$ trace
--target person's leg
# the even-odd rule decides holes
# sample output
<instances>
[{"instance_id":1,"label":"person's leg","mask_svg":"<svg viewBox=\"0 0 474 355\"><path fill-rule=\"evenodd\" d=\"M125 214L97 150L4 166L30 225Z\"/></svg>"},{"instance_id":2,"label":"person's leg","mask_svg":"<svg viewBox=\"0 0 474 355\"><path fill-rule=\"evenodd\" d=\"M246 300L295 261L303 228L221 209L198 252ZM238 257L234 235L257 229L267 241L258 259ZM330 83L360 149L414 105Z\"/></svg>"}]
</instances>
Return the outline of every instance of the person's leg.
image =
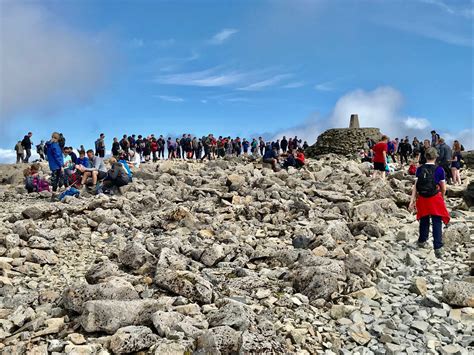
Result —
<instances>
[{"instance_id":1,"label":"person's leg","mask_svg":"<svg viewBox=\"0 0 474 355\"><path fill-rule=\"evenodd\" d=\"M419 221L419 233L418 244L421 245L425 243L428 239L429 235L430 221L430 216L424 216L426 217L422 217Z\"/></svg>"},{"instance_id":2,"label":"person's leg","mask_svg":"<svg viewBox=\"0 0 474 355\"><path fill-rule=\"evenodd\" d=\"M92 181L93 185L96 185L97 184L98 176L98 171L92 171Z\"/></svg>"},{"instance_id":3,"label":"person's leg","mask_svg":"<svg viewBox=\"0 0 474 355\"><path fill-rule=\"evenodd\" d=\"M460 170L458 169L456 169L457 180L460 186L461 184L462 186L462 182L460 174Z\"/></svg>"},{"instance_id":4,"label":"person's leg","mask_svg":"<svg viewBox=\"0 0 474 355\"><path fill-rule=\"evenodd\" d=\"M82 177L81 184L81 185L85 185L87 181L87 180L91 175L91 173L86 171L86 173L85 171Z\"/></svg>"},{"instance_id":5,"label":"person's leg","mask_svg":"<svg viewBox=\"0 0 474 355\"><path fill-rule=\"evenodd\" d=\"M440 216L431 216L433 233L433 245L435 250L442 248L443 244L442 239L442 220Z\"/></svg>"}]
</instances>

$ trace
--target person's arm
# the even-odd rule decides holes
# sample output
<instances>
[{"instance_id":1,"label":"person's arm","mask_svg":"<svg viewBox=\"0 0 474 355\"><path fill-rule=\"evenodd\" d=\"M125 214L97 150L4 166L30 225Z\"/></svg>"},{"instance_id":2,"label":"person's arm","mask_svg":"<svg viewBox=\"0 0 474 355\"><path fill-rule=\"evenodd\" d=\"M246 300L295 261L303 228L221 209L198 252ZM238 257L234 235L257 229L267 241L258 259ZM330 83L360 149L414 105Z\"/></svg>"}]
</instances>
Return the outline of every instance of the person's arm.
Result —
<instances>
[{"instance_id":1,"label":"person's arm","mask_svg":"<svg viewBox=\"0 0 474 355\"><path fill-rule=\"evenodd\" d=\"M58 166L62 167L64 163L63 159L62 158L62 154L61 150L58 145L57 149L53 149L53 160L55 160Z\"/></svg>"},{"instance_id":2,"label":"person's arm","mask_svg":"<svg viewBox=\"0 0 474 355\"><path fill-rule=\"evenodd\" d=\"M383 154L384 159L386 165L387 163L387 153L384 149Z\"/></svg>"},{"instance_id":3,"label":"person's arm","mask_svg":"<svg viewBox=\"0 0 474 355\"><path fill-rule=\"evenodd\" d=\"M414 184L412 190L411 198L409 206L409 210L415 210L416 206L417 192L416 188L416 184Z\"/></svg>"},{"instance_id":4,"label":"person's arm","mask_svg":"<svg viewBox=\"0 0 474 355\"><path fill-rule=\"evenodd\" d=\"M446 183L443 181L442 180L439 184L441 193L442 193L443 198L445 197L446 193Z\"/></svg>"}]
</instances>

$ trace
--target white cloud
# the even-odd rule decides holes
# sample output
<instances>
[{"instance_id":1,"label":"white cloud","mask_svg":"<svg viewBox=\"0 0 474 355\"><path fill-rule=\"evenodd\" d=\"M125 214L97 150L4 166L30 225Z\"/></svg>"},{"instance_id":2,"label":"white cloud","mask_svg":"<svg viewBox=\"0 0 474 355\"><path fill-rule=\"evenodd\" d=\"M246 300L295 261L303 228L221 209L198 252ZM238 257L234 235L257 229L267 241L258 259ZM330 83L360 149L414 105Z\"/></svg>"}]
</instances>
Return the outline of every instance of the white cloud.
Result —
<instances>
[{"instance_id":1,"label":"white cloud","mask_svg":"<svg viewBox=\"0 0 474 355\"><path fill-rule=\"evenodd\" d=\"M474 18L474 10L472 6L472 2L470 1L464 3L460 1L453 1L449 4L448 4L442 0L420 0L421 2L432 5L436 6L445 12L457 16L461 16L467 18Z\"/></svg>"},{"instance_id":2,"label":"white cloud","mask_svg":"<svg viewBox=\"0 0 474 355\"><path fill-rule=\"evenodd\" d=\"M241 70L222 70L222 68L217 67L199 71L169 74L157 76L154 81L160 84L205 87L239 87L240 90L260 90L275 85L292 76L289 74L271 74L269 70L239 71Z\"/></svg>"},{"instance_id":3,"label":"white cloud","mask_svg":"<svg viewBox=\"0 0 474 355\"><path fill-rule=\"evenodd\" d=\"M156 97L164 101L173 102L184 102L184 99L180 97L174 96L161 95L157 95Z\"/></svg>"},{"instance_id":4,"label":"white cloud","mask_svg":"<svg viewBox=\"0 0 474 355\"><path fill-rule=\"evenodd\" d=\"M241 88L239 88L239 90L252 91L260 90L266 88L270 86L273 86L290 77L290 75L286 74L281 74L267 79L256 82Z\"/></svg>"},{"instance_id":5,"label":"white cloud","mask_svg":"<svg viewBox=\"0 0 474 355\"><path fill-rule=\"evenodd\" d=\"M23 112L50 110L60 108L68 104L86 100L92 97L102 85L109 67L107 58L108 48L99 39L97 34L92 35L79 32L60 23L58 18L36 3L14 2L5 1L0 3L0 47L1 51L0 74L0 124L4 124L16 114Z\"/></svg>"},{"instance_id":6,"label":"white cloud","mask_svg":"<svg viewBox=\"0 0 474 355\"><path fill-rule=\"evenodd\" d=\"M406 128L411 129L425 130L430 126L430 122L426 119L424 118L408 117L404 120L404 124Z\"/></svg>"},{"instance_id":7,"label":"white cloud","mask_svg":"<svg viewBox=\"0 0 474 355\"><path fill-rule=\"evenodd\" d=\"M228 28L222 30L213 36L209 43L216 45L218 45L222 44L232 37L232 36L238 32L238 29Z\"/></svg>"},{"instance_id":8,"label":"white cloud","mask_svg":"<svg viewBox=\"0 0 474 355\"><path fill-rule=\"evenodd\" d=\"M302 87L306 84L305 83L301 81L296 81L298 82L291 82L287 84L281 86L281 88L284 88L289 89Z\"/></svg>"},{"instance_id":9,"label":"white cloud","mask_svg":"<svg viewBox=\"0 0 474 355\"><path fill-rule=\"evenodd\" d=\"M332 91L336 90L335 82L333 81L327 81L329 82L325 82L315 85L315 89L319 91Z\"/></svg>"},{"instance_id":10,"label":"white cloud","mask_svg":"<svg viewBox=\"0 0 474 355\"><path fill-rule=\"evenodd\" d=\"M392 137L416 136L420 139L428 138L432 129L436 129L428 119L407 116L401 112L403 97L399 91L391 87L379 87L372 91L356 90L341 97L336 103L331 113L325 117L317 114L312 115L301 124L282 130L275 135L274 139L283 135L290 136L297 135L311 144L315 142L318 135L328 128L343 128L348 127L350 115L354 113L358 114L361 127L373 127L380 128L381 132ZM474 149L473 139L474 135L474 129L468 129L457 132L440 132L450 144L455 139L459 139L467 149Z\"/></svg>"}]
</instances>

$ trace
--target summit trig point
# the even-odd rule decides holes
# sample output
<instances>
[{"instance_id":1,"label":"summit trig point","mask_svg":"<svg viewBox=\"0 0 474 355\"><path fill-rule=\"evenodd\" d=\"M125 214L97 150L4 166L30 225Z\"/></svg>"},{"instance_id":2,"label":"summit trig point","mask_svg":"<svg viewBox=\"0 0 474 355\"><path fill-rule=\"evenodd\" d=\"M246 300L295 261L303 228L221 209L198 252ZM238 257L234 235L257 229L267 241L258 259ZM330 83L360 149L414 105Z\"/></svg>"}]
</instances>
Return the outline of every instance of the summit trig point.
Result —
<instances>
[{"instance_id":1,"label":"summit trig point","mask_svg":"<svg viewBox=\"0 0 474 355\"><path fill-rule=\"evenodd\" d=\"M350 128L360 128L359 121L359 119L358 114L351 114L350 119L349 129Z\"/></svg>"}]
</instances>

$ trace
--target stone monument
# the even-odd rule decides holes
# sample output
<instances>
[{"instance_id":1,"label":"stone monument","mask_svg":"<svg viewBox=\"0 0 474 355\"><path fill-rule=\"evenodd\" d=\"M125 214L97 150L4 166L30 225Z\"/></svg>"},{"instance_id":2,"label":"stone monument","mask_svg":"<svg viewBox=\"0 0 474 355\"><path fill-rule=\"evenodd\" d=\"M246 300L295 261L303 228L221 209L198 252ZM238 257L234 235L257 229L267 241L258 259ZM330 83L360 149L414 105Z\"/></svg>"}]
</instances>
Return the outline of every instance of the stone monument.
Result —
<instances>
[{"instance_id":1,"label":"stone monument","mask_svg":"<svg viewBox=\"0 0 474 355\"><path fill-rule=\"evenodd\" d=\"M359 121L358 114L352 114L350 118L350 121L349 128L360 128L359 123Z\"/></svg>"},{"instance_id":2,"label":"stone monument","mask_svg":"<svg viewBox=\"0 0 474 355\"><path fill-rule=\"evenodd\" d=\"M370 138L377 142L381 139L381 134L379 128L360 128L359 123L359 118L357 114L351 114L349 128L340 128L330 129L321 134L317 139L316 143L308 148L305 152L307 157L316 157L320 155L332 153L343 155L351 155L355 154L360 150L366 148L366 144L367 138Z\"/></svg>"}]
</instances>

